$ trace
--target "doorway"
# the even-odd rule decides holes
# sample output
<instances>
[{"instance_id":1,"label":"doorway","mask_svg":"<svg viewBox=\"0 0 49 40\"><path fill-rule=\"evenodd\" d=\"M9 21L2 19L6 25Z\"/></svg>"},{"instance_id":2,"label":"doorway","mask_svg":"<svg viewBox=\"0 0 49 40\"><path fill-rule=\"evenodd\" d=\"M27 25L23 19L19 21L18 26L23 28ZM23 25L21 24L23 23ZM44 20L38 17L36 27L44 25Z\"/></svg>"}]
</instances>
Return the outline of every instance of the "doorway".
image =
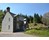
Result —
<instances>
[{"instance_id":1,"label":"doorway","mask_svg":"<svg viewBox=\"0 0 49 40\"><path fill-rule=\"evenodd\" d=\"M23 31L24 27L24 22L20 20L19 20L17 24L18 24L17 27L16 33L17 32L23 32L24 30Z\"/></svg>"}]
</instances>

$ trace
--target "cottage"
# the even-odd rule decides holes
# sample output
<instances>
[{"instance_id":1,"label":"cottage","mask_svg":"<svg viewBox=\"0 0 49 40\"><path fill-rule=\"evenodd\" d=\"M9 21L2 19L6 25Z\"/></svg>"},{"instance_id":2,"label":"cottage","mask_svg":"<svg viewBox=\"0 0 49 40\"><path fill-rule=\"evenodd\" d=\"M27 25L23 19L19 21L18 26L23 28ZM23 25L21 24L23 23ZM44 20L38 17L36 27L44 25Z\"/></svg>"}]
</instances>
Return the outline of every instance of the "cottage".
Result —
<instances>
[{"instance_id":1,"label":"cottage","mask_svg":"<svg viewBox=\"0 0 49 40\"><path fill-rule=\"evenodd\" d=\"M21 15L17 17L17 29L20 29L17 31L21 30L22 30L22 31L26 29L26 25L25 27L26 23L23 22L27 21L23 19L26 19Z\"/></svg>"},{"instance_id":2,"label":"cottage","mask_svg":"<svg viewBox=\"0 0 49 40\"><path fill-rule=\"evenodd\" d=\"M2 21L2 32L16 32L19 29L21 30L21 29L23 30L25 27L23 26L24 25L24 20L23 21L24 17L20 17L20 16L16 18L16 14L14 14L10 12L10 7L7 7L7 11L5 12L5 15ZM21 23L19 24L19 23ZM20 25L20 24L22 24Z\"/></svg>"}]
</instances>

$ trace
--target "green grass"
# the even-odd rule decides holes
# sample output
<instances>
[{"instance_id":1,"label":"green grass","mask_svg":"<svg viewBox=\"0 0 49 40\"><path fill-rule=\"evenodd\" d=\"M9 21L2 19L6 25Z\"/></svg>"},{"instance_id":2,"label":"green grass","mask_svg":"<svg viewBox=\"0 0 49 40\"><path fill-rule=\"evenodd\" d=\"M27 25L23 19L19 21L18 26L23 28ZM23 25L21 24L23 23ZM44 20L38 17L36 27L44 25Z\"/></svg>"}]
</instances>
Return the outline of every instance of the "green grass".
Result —
<instances>
[{"instance_id":1,"label":"green grass","mask_svg":"<svg viewBox=\"0 0 49 40\"><path fill-rule=\"evenodd\" d=\"M45 37L49 37L49 28L48 28L43 24L37 23L36 27L35 25L34 27L34 23L29 23L28 26L29 24L29 28L24 32L31 35L41 36Z\"/></svg>"},{"instance_id":2,"label":"green grass","mask_svg":"<svg viewBox=\"0 0 49 40\"><path fill-rule=\"evenodd\" d=\"M27 30L25 33L32 35L40 36L45 37L49 37L49 29L45 29L41 30L31 29L33 30Z\"/></svg>"}]
</instances>

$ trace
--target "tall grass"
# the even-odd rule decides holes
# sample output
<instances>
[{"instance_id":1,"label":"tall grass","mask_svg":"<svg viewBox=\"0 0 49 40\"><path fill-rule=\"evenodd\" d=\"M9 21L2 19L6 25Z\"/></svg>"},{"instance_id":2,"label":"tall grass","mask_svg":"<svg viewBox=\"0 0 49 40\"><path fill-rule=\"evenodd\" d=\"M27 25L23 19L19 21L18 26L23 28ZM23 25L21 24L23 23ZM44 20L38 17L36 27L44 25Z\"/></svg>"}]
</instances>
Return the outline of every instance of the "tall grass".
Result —
<instances>
[{"instance_id":1,"label":"tall grass","mask_svg":"<svg viewBox=\"0 0 49 40\"><path fill-rule=\"evenodd\" d=\"M45 29L41 30L31 29L33 30L27 30L25 33L33 35L35 35L47 37L49 36L49 29Z\"/></svg>"},{"instance_id":2,"label":"tall grass","mask_svg":"<svg viewBox=\"0 0 49 40\"><path fill-rule=\"evenodd\" d=\"M38 23L35 27L33 23L29 23L29 30L25 30L27 31L25 33L33 35L41 36L48 37L49 35L49 28L47 28L44 24L40 24ZM31 28L33 29L30 29Z\"/></svg>"}]
</instances>

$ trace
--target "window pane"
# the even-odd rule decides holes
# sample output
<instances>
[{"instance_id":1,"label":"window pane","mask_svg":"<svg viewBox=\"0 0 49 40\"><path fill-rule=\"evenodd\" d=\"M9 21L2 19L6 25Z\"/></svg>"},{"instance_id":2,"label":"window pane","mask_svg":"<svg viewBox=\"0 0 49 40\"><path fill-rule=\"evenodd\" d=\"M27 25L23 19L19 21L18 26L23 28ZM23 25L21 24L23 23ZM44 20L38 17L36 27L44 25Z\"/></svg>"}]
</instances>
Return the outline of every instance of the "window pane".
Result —
<instances>
[{"instance_id":1,"label":"window pane","mask_svg":"<svg viewBox=\"0 0 49 40\"><path fill-rule=\"evenodd\" d=\"M9 20L10 22L10 17Z\"/></svg>"},{"instance_id":2,"label":"window pane","mask_svg":"<svg viewBox=\"0 0 49 40\"><path fill-rule=\"evenodd\" d=\"M10 25L9 24L8 29L10 29Z\"/></svg>"}]
</instances>

